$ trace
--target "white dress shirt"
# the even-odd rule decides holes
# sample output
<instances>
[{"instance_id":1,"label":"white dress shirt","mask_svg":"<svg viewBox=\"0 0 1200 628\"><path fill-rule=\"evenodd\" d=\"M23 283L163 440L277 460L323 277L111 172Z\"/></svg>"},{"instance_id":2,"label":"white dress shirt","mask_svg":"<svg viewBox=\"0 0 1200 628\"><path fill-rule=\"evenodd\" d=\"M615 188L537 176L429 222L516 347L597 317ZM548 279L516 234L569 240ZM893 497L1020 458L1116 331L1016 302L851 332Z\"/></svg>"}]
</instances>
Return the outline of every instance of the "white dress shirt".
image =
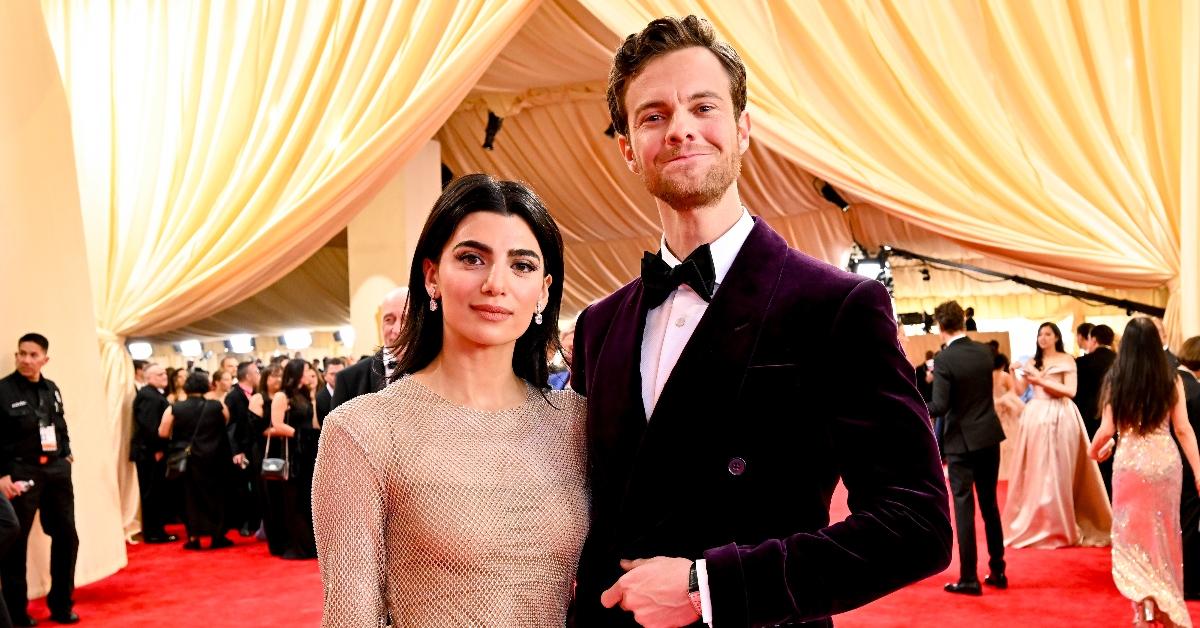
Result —
<instances>
[{"instance_id":1,"label":"white dress shirt","mask_svg":"<svg viewBox=\"0 0 1200 628\"><path fill-rule=\"evenodd\" d=\"M662 304L648 311L641 347L640 371L642 380L642 398L647 421L651 417L660 395L683 350L710 304L684 283L675 289ZM738 253L754 227L754 221L744 207L742 215L730 229L709 245L715 271L714 297ZM703 622L711 626L712 620L711 602L705 559L696 560L698 582L700 587ZM661 258L672 268L682 263L667 247L664 234L660 242Z\"/></svg>"}]
</instances>

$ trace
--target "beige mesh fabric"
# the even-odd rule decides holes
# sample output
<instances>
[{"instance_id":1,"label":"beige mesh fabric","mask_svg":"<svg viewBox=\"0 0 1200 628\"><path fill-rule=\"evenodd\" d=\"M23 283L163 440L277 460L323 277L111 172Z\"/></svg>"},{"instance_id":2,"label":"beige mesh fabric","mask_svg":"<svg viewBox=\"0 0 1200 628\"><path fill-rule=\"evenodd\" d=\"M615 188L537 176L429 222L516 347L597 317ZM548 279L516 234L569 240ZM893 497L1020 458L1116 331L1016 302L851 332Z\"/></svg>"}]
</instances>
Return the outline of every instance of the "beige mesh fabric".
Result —
<instances>
[{"instance_id":1,"label":"beige mesh fabric","mask_svg":"<svg viewBox=\"0 0 1200 628\"><path fill-rule=\"evenodd\" d=\"M530 385L525 403L518 408L488 413L453 405L408 376L380 392L361 396L336 409L325 421L313 483L313 514L325 598L322 626L383 626L389 613L395 626L563 626L578 559L588 524L583 398L568 390L543 393Z\"/></svg>"}]
</instances>

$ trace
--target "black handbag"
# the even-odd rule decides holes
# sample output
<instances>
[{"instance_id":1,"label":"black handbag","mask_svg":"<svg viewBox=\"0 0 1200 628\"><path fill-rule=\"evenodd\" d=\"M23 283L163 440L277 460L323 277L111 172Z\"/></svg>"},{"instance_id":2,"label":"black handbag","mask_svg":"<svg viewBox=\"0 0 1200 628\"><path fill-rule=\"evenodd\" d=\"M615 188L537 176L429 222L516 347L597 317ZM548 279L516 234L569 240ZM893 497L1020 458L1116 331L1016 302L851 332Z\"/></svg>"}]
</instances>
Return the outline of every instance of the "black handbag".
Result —
<instances>
[{"instance_id":1,"label":"black handbag","mask_svg":"<svg viewBox=\"0 0 1200 628\"><path fill-rule=\"evenodd\" d=\"M201 415L197 417L196 425L193 434L186 447L182 449L170 452L167 456L165 475L168 480L175 480L182 476L186 471L193 444L199 428L204 409L202 403L201 408Z\"/></svg>"},{"instance_id":2,"label":"black handbag","mask_svg":"<svg viewBox=\"0 0 1200 628\"><path fill-rule=\"evenodd\" d=\"M262 463L261 474L264 480L285 481L289 479L290 467L288 449L288 439L285 437L281 437L284 447L284 453L283 458L269 457L270 449L271 435L267 439L265 455Z\"/></svg>"}]
</instances>

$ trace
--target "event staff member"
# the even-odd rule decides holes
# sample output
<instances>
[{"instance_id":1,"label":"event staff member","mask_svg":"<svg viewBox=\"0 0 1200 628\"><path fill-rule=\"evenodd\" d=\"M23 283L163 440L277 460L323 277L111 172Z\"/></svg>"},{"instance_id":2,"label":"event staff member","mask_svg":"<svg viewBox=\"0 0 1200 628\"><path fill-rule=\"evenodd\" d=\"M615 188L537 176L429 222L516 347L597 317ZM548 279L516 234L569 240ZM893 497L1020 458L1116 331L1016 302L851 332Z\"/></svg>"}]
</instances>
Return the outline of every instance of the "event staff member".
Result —
<instances>
[{"instance_id":1,"label":"event staff member","mask_svg":"<svg viewBox=\"0 0 1200 628\"><path fill-rule=\"evenodd\" d=\"M56 384L40 374L48 359L48 339L40 334L30 333L19 338L16 356L17 371L0 380L0 491L11 501L20 525L20 535L0 561L0 586L15 627L36 625L28 615L26 571L27 542L34 516L39 510L42 528L52 540L50 555L51 586L47 599L51 620L61 623L77 623L80 617L72 611L75 567L78 547L71 468L73 462L61 393Z\"/></svg>"}]
</instances>

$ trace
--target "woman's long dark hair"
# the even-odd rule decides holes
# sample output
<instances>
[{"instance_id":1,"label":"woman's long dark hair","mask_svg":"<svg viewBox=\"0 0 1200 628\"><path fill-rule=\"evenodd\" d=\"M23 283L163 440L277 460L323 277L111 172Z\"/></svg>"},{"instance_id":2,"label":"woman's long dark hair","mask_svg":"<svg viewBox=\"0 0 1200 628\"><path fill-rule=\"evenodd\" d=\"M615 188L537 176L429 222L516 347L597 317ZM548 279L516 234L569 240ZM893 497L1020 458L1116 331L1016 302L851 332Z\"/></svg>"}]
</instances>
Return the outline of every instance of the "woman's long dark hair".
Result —
<instances>
[{"instance_id":1,"label":"woman's long dark hair","mask_svg":"<svg viewBox=\"0 0 1200 628\"><path fill-rule=\"evenodd\" d=\"M1138 434L1145 434L1159 427L1177 402L1176 375L1171 369L1163 347L1163 343L1153 322L1145 317L1131 319L1124 330L1116 360L1105 378L1103 402L1111 406L1114 423L1118 431L1131 430Z\"/></svg>"},{"instance_id":2,"label":"woman's long dark hair","mask_svg":"<svg viewBox=\"0 0 1200 628\"><path fill-rule=\"evenodd\" d=\"M282 368L277 364L271 364L263 368L261 375L258 391L263 397L265 402L270 402L270 396L268 386L268 379L273 376L282 376Z\"/></svg>"},{"instance_id":3,"label":"woman's long dark hair","mask_svg":"<svg viewBox=\"0 0 1200 628\"><path fill-rule=\"evenodd\" d=\"M1057 325L1051 322L1044 322L1038 329L1038 336L1042 329L1049 327L1056 338L1055 349L1061 353L1065 352L1062 335ZM1034 365L1036 369L1041 370L1043 363L1043 350L1040 345L1037 345L1034 360Z\"/></svg>"},{"instance_id":4,"label":"woman's long dark hair","mask_svg":"<svg viewBox=\"0 0 1200 628\"><path fill-rule=\"evenodd\" d=\"M453 232L467 215L482 211L521 218L534 234L542 252L544 274L552 277L548 300L542 312L543 324L531 324L517 341L512 360L513 370L517 376L542 389L547 388L549 371L547 356L550 348L559 351L558 321L562 297L564 261L562 237L555 222L539 197L523 183L496 179L486 174L470 174L451 182L436 201L420 235L411 265L409 298L396 347L390 347L398 357L393 379L424 369L440 352L443 344L443 322L440 311L429 311L430 298L425 290L424 259L437 263Z\"/></svg>"},{"instance_id":5,"label":"woman's long dark hair","mask_svg":"<svg viewBox=\"0 0 1200 628\"><path fill-rule=\"evenodd\" d=\"M303 377L306 368L311 368L310 364L302 359L291 359L283 366L281 389L289 401L295 405L294 400L299 401L302 405L309 402L310 391L303 383Z\"/></svg>"}]
</instances>

